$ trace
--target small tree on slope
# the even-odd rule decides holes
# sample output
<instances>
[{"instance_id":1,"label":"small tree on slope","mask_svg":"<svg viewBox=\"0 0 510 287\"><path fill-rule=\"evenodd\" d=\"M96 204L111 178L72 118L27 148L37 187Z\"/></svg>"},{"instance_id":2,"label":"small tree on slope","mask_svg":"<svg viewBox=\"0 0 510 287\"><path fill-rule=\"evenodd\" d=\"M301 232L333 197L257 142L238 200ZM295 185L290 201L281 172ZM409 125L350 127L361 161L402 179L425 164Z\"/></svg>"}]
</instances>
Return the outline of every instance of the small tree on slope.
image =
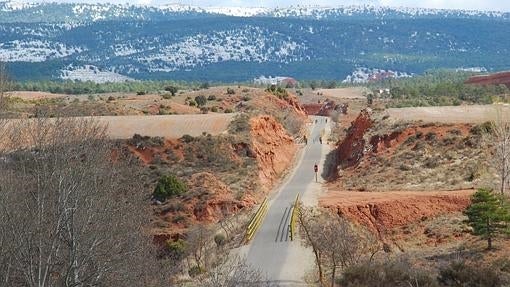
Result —
<instances>
[{"instance_id":1,"label":"small tree on slope","mask_svg":"<svg viewBox=\"0 0 510 287\"><path fill-rule=\"evenodd\" d=\"M505 198L497 196L491 191L481 189L472 196L472 204L466 209L465 213L468 217L467 221L472 228L475 235L478 235L487 240L488 245L488 249L492 249L492 240L499 234L509 234L510 228L509 229L510 217L510 206L508 202Z\"/></svg>"}]
</instances>

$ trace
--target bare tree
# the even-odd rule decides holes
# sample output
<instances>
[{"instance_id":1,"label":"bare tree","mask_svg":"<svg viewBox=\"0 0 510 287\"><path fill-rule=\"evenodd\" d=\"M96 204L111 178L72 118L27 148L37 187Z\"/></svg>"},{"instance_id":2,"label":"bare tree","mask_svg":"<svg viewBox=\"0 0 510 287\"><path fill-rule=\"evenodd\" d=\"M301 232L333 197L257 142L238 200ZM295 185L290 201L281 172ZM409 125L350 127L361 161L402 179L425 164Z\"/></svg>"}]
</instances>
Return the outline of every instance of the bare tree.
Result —
<instances>
[{"instance_id":1,"label":"bare tree","mask_svg":"<svg viewBox=\"0 0 510 287\"><path fill-rule=\"evenodd\" d=\"M142 201L141 187L136 181L135 170L129 168L125 161L120 159L113 146L107 141L104 127L91 120L65 119L20 120L14 125L10 124L7 133L11 144L0 150L0 248L1 255L0 280L7 286L150 286L159 284L149 277L153 259L149 237L144 234L143 227L147 225L149 212L139 205Z\"/></svg>"},{"instance_id":2,"label":"bare tree","mask_svg":"<svg viewBox=\"0 0 510 287\"><path fill-rule=\"evenodd\" d=\"M227 255L220 258L215 267L204 276L201 286L208 287L230 287L243 286L243 287L276 286L275 285L265 280L259 271L253 268L245 262L247 261L236 256L229 256Z\"/></svg>"},{"instance_id":3,"label":"bare tree","mask_svg":"<svg viewBox=\"0 0 510 287\"><path fill-rule=\"evenodd\" d=\"M508 188L508 185L510 177L510 123L506 122L500 122L493 125L493 134L495 142L495 152L494 163L499 173L500 181L500 190L501 194L504 194Z\"/></svg>"},{"instance_id":4,"label":"bare tree","mask_svg":"<svg viewBox=\"0 0 510 287\"><path fill-rule=\"evenodd\" d=\"M299 224L303 233L303 237L305 244L311 247L315 257L315 261L318 271L319 282L321 286L325 286L322 255L322 249L316 237L314 225L317 223L317 217L319 216L316 211L312 209L301 207L298 216Z\"/></svg>"},{"instance_id":5,"label":"bare tree","mask_svg":"<svg viewBox=\"0 0 510 287\"><path fill-rule=\"evenodd\" d=\"M187 238L188 250L189 254L192 258L198 269L201 272L206 270L208 266L211 256L212 250L209 250L214 243L212 239L212 230L205 226L200 224L195 227L188 232Z\"/></svg>"},{"instance_id":6,"label":"bare tree","mask_svg":"<svg viewBox=\"0 0 510 287\"><path fill-rule=\"evenodd\" d=\"M507 191L510 180L510 115L506 114L503 108L497 109L497 118L486 131L486 139L488 146L492 147L493 156L490 162L496 170L500 179L499 188L500 192L502 195Z\"/></svg>"},{"instance_id":7,"label":"bare tree","mask_svg":"<svg viewBox=\"0 0 510 287\"><path fill-rule=\"evenodd\" d=\"M7 70L5 63L1 62L0 63L0 113L5 107L6 102L5 97L6 97L8 92L11 90L11 86L12 84L10 80L8 75Z\"/></svg>"},{"instance_id":8,"label":"bare tree","mask_svg":"<svg viewBox=\"0 0 510 287\"><path fill-rule=\"evenodd\" d=\"M338 269L343 270L360 262L365 259L371 260L376 253L380 250L380 244L371 233L361 228L356 227L344 219L336 215L305 208L301 210L300 219L300 226L305 234L304 238L306 243L311 246L316 257L316 263L319 270L319 281L324 287L326 284L324 277L327 271L330 275L330 285L335 286Z\"/></svg>"}]
</instances>

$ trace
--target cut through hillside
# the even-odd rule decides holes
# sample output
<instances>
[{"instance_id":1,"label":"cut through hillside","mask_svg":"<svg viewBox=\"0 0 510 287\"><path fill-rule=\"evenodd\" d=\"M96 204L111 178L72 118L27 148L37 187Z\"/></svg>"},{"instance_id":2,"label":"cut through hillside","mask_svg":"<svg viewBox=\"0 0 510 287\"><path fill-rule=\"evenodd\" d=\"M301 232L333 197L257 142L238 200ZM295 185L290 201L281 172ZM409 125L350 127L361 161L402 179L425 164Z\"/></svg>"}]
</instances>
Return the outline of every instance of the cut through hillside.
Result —
<instances>
[{"instance_id":1,"label":"cut through hillside","mask_svg":"<svg viewBox=\"0 0 510 287\"><path fill-rule=\"evenodd\" d=\"M181 195L171 197L162 202L153 200L154 221L153 230L155 241L160 244L169 239L183 238L189 228L199 223L213 224L242 211L247 211L267 195L290 167L298 150L291 132L292 127L299 135L306 116L293 95L281 99L268 93L262 93L260 98L255 98L248 103L244 101L238 102L239 114L234 117L226 133L217 135L204 134L196 136L186 135L178 139L158 137L134 136L124 148L138 159L141 165L145 167L145 180L147 189L152 190L161 176L173 174L188 186L188 191Z\"/></svg>"},{"instance_id":2,"label":"cut through hillside","mask_svg":"<svg viewBox=\"0 0 510 287\"><path fill-rule=\"evenodd\" d=\"M482 137L479 126L471 124L431 124L394 121L386 117L379 117L364 109L352 123L344 138L338 142L336 150L338 170L331 176L331 188L339 190L377 191L394 190L435 190L468 189L480 186L493 177L488 171L488 165L482 145Z\"/></svg>"}]
</instances>

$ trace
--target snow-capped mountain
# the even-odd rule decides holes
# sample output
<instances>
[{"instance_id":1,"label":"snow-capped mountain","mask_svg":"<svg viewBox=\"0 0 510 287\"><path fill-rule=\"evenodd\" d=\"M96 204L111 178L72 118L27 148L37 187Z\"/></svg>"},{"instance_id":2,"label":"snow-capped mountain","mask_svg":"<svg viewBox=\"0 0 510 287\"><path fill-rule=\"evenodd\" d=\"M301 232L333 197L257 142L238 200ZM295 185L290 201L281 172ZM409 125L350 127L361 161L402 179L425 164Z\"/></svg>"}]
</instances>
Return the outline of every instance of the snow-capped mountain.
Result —
<instances>
[{"instance_id":1,"label":"snow-capped mountain","mask_svg":"<svg viewBox=\"0 0 510 287\"><path fill-rule=\"evenodd\" d=\"M510 39L508 32L510 14L498 12L379 7L373 6L320 7L254 8L226 7L201 7L173 4L156 7L135 5L52 3L5 2L0 1L0 61L7 62L12 74L19 79L75 79L100 75L104 78L131 79L153 79L172 78L190 80L244 81L262 75L287 75L299 78L344 80L349 76L356 78L366 69L374 71L398 71L404 75L418 73L434 68L484 67L488 70L509 69Z\"/></svg>"}]
</instances>

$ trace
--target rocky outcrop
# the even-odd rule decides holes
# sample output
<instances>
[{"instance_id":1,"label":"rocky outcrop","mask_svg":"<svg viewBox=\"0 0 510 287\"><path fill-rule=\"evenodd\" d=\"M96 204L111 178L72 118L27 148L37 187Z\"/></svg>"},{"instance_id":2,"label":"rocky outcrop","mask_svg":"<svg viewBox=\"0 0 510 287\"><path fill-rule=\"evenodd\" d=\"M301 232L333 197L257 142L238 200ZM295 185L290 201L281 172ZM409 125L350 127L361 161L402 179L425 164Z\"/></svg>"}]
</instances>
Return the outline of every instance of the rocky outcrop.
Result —
<instances>
[{"instance_id":1,"label":"rocky outcrop","mask_svg":"<svg viewBox=\"0 0 510 287\"><path fill-rule=\"evenodd\" d=\"M352 122L350 128L348 129L346 137L338 143L337 152L337 156L338 160L337 164L342 168L346 168L356 166L359 162L363 156L366 141L364 137L367 132L372 126L373 122L370 116L370 110L362 110L358 117Z\"/></svg>"},{"instance_id":2,"label":"rocky outcrop","mask_svg":"<svg viewBox=\"0 0 510 287\"><path fill-rule=\"evenodd\" d=\"M250 120L250 131L252 142L252 149L259 167L259 177L261 185L265 191L269 191L273 185L291 165L297 150L297 147L294 143L292 138L278 121L274 118L270 116L258 116Z\"/></svg>"},{"instance_id":3,"label":"rocky outcrop","mask_svg":"<svg viewBox=\"0 0 510 287\"><path fill-rule=\"evenodd\" d=\"M404 226L414 222L441 215L464 210L470 203L470 198L474 190L460 190L456 191L406 192L340 192L330 191L330 195L326 196L321 199L320 205L335 212L340 216L358 223L364 226L383 237L385 232L394 228Z\"/></svg>"}]
</instances>

